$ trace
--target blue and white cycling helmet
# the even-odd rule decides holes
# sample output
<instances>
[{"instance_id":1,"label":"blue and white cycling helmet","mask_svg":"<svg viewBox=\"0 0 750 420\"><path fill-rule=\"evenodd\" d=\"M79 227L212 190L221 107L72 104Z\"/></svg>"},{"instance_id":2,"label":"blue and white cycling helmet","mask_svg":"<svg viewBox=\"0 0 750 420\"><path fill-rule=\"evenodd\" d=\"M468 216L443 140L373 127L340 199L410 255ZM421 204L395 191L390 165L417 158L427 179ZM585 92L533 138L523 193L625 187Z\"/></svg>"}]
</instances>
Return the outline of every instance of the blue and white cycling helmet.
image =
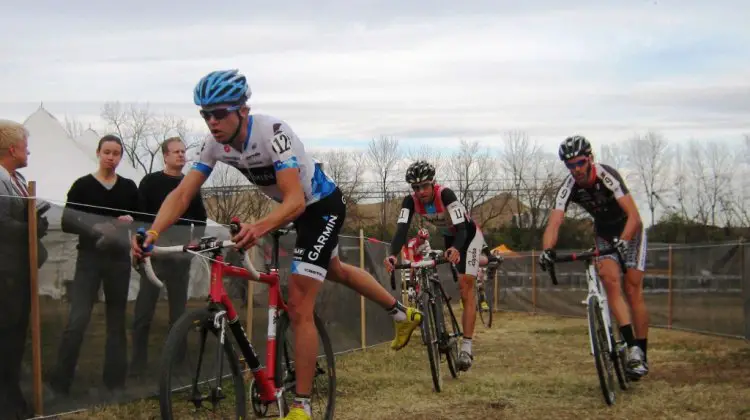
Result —
<instances>
[{"instance_id":1,"label":"blue and white cycling helmet","mask_svg":"<svg viewBox=\"0 0 750 420\"><path fill-rule=\"evenodd\" d=\"M194 89L194 103L199 106L208 106L220 104L244 104L251 95L251 91L247 83L245 76L239 73L237 69L219 70L211 72L202 78L197 84Z\"/></svg>"}]
</instances>

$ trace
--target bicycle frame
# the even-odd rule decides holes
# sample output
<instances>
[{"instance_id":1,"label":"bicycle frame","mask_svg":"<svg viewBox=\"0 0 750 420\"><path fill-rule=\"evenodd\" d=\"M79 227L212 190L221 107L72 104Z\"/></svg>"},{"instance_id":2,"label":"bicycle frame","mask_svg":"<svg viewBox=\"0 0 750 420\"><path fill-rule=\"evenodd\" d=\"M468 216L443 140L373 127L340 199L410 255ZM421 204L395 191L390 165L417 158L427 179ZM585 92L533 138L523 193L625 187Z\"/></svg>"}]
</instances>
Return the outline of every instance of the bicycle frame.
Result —
<instances>
[{"instance_id":1,"label":"bicycle frame","mask_svg":"<svg viewBox=\"0 0 750 420\"><path fill-rule=\"evenodd\" d=\"M599 257L612 254L618 255L617 259L619 263L623 273L627 271L626 266L617 253L616 249L612 248L604 250L596 250L579 254L573 253L568 255L555 257L555 262L569 262L581 260L585 263L588 294L586 301L587 306L591 297L595 297L600 304L600 308L605 326L606 333L606 337L613 337L611 329L611 322L610 311L606 291L603 287L596 267L595 260ZM554 285L558 284L555 273L554 266L549 266L549 273ZM611 354L613 350L613 342L608 338L607 343L608 350ZM593 339L589 336L591 353L594 354L594 348Z\"/></svg>"},{"instance_id":2,"label":"bicycle frame","mask_svg":"<svg viewBox=\"0 0 750 420\"><path fill-rule=\"evenodd\" d=\"M225 289L223 279L225 275L237 277L268 285L268 318L266 356L267 361L274 360L276 349L276 321L281 311L285 311L287 307L281 295L280 278L277 268L273 268L270 273L260 273L259 279L255 280L247 269L230 265L224 262L223 256L218 255L211 265L211 275L209 303L222 305L225 309L228 321L233 334L247 364L250 369L257 384L262 402L272 402L276 400L278 391L275 387L273 379L275 375L275 363L267 363L266 369L261 369L261 364L256 352L239 320L239 316L234 307Z\"/></svg>"},{"instance_id":3,"label":"bicycle frame","mask_svg":"<svg viewBox=\"0 0 750 420\"><path fill-rule=\"evenodd\" d=\"M261 401L267 404L275 402L281 403L282 388L276 389L274 381L275 375L275 363L269 362L264 369L255 350L239 320L239 316L225 288L223 280L225 275L236 277L268 285L268 315L266 361L275 360L276 344L276 323L281 311L287 311L287 306L282 297L278 264L278 238L283 234L276 230L273 234L273 252L271 266L268 273L259 272L254 269L246 252L241 250L244 268L228 264L221 254L221 249L235 245L230 241L220 241L210 237L202 238L198 244L185 246L155 247L156 253L166 253L189 252L195 254L206 252L210 254L210 280L208 305L213 308L225 308L214 313L214 325L221 330L222 345L227 320L233 336L255 380ZM163 287L162 283L156 278L149 257L144 262L145 275L158 287ZM145 235L140 228L139 233L143 239Z\"/></svg>"},{"instance_id":4,"label":"bicycle frame","mask_svg":"<svg viewBox=\"0 0 750 420\"><path fill-rule=\"evenodd\" d=\"M592 261L588 260L586 262L586 275L588 287L588 294L586 299L587 305L591 297L595 297L599 302L605 329L606 337L612 337L610 311L606 291L603 287L595 265ZM614 350L612 346L611 340L607 339L607 348L610 353ZM589 335L591 353L594 354L594 345L593 340Z\"/></svg>"},{"instance_id":5,"label":"bicycle frame","mask_svg":"<svg viewBox=\"0 0 750 420\"><path fill-rule=\"evenodd\" d=\"M442 255L442 251L436 250L430 250L426 258L418 262L413 262L405 264L396 264L391 274L391 287L395 290L395 269L414 269L415 275L415 279L410 279L418 285L419 291L417 297L423 293L427 293L432 301L435 299L435 295L439 293L442 296L447 296L441 284L436 275L437 271L437 265L447 263L447 261L440 261L437 257ZM437 323L443 326L443 312L435 314ZM455 283L458 281L457 274L454 266L451 263L451 269ZM446 331L440 331L439 334L446 334ZM449 306L449 300L444 303ZM426 307L422 309L428 310ZM440 339L440 336L435 339Z\"/></svg>"}]
</instances>

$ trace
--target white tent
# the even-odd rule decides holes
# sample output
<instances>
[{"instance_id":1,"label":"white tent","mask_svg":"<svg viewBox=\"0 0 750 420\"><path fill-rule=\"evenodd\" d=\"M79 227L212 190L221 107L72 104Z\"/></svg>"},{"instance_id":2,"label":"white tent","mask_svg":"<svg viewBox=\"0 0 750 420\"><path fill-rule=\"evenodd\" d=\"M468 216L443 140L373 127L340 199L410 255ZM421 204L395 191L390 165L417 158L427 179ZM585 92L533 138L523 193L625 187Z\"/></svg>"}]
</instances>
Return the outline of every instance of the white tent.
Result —
<instances>
[{"instance_id":1,"label":"white tent","mask_svg":"<svg viewBox=\"0 0 750 420\"><path fill-rule=\"evenodd\" d=\"M49 253L49 258L39 271L40 294L59 299L64 293L65 284L73 279L75 268L77 240L71 235L60 232L59 223L62 208L65 204L68 190L76 179L88 173L95 171L97 167L96 148L100 136L94 131L89 129L76 139L71 139L59 121L42 106L23 122L29 133L29 165L20 171L28 181L36 181L37 197L50 202L53 206L49 213L50 229L43 242ZM194 258L191 267L189 293L190 297L204 297L208 291L208 275L206 262L200 258ZM138 183L144 177L124 159L118 167L117 173ZM226 230L209 218L207 233L224 239L227 235ZM140 279L134 270L131 274L130 289L128 299L133 301L137 295Z\"/></svg>"},{"instance_id":2,"label":"white tent","mask_svg":"<svg viewBox=\"0 0 750 420\"><path fill-rule=\"evenodd\" d=\"M76 179L97 169L97 164L70 138L60 122L41 106L38 110L32 114L23 122L29 133L29 165L20 170L27 180L36 182L37 196L58 205L62 206L66 200L68 190ZM138 182L140 178L133 180Z\"/></svg>"}]
</instances>

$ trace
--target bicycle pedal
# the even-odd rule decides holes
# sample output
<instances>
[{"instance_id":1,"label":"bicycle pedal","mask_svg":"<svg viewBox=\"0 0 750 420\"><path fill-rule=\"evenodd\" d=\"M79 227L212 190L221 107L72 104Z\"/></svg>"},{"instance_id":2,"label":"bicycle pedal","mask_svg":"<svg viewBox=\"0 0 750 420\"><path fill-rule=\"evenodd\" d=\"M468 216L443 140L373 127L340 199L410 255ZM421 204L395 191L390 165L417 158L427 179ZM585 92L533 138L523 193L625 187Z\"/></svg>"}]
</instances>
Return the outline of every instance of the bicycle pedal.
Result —
<instances>
[{"instance_id":1,"label":"bicycle pedal","mask_svg":"<svg viewBox=\"0 0 750 420\"><path fill-rule=\"evenodd\" d=\"M458 342L456 337L450 337L447 342L441 340L441 342L439 346L439 348L442 352L447 351L454 345Z\"/></svg>"}]
</instances>

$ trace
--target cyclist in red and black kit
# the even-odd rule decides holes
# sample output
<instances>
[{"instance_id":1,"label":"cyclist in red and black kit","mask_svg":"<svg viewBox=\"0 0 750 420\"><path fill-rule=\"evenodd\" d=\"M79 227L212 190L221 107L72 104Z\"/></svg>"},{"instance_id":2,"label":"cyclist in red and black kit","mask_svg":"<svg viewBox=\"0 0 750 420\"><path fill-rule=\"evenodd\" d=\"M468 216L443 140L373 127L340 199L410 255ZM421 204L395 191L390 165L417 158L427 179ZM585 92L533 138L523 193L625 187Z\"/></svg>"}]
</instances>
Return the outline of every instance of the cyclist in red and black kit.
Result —
<instances>
[{"instance_id":1,"label":"cyclist in red and black kit","mask_svg":"<svg viewBox=\"0 0 750 420\"><path fill-rule=\"evenodd\" d=\"M428 230L424 228L421 228L415 237L409 240L406 245L403 246L403 256L406 261L415 262L421 262L425 253L431 250L429 241L430 235Z\"/></svg>"},{"instance_id":2,"label":"cyclist in red and black kit","mask_svg":"<svg viewBox=\"0 0 750 420\"><path fill-rule=\"evenodd\" d=\"M407 234L413 215L416 213L438 228L444 236L446 250L445 258L455 265L460 275L459 282L462 302L464 306L462 321L464 333L461 349L456 364L459 370L465 371L470 368L473 360L472 349L472 339L476 316L476 304L473 289L484 244L484 237L452 190L435 183L435 167L426 161L416 161L408 167L405 178L412 188L414 192L404 198L397 222L397 229L391 244L390 254L385 260L386 269L390 272L397 261L397 256L406 240Z\"/></svg>"},{"instance_id":3,"label":"cyclist in red and black kit","mask_svg":"<svg viewBox=\"0 0 750 420\"><path fill-rule=\"evenodd\" d=\"M576 203L586 210L594 219L595 242L598 249L616 247L627 268L624 278L624 288L627 304L620 291L620 270L615 254L599 257L599 274L605 288L610 307L618 323L622 335L628 346L627 374L636 381L648 373L647 351L648 315L642 292L646 255L647 237L635 202L620 174L610 166L594 162L591 144L583 136L572 136L563 141L559 148L559 156L570 172L562 184L557 194L555 208L551 211L543 239L543 250L539 262L545 271L554 258L554 249L565 212L570 202Z\"/></svg>"}]
</instances>

